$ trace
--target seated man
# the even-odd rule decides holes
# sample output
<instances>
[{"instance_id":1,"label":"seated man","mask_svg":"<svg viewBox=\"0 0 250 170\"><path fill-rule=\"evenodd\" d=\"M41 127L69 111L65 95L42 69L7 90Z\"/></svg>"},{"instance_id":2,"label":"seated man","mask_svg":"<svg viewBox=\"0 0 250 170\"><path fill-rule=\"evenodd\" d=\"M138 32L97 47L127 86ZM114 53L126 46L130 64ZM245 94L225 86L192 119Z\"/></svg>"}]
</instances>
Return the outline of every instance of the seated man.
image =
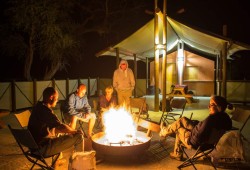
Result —
<instances>
[{"instance_id":1,"label":"seated man","mask_svg":"<svg viewBox=\"0 0 250 170\"><path fill-rule=\"evenodd\" d=\"M69 125L72 129L75 129L76 128L76 124L78 120L85 122L88 122L88 133L89 137L91 137L93 132L92 133L93 129L94 125L95 125L96 117L95 113L91 113L91 107L88 102L87 96L85 96L86 90L86 85L82 84L79 84L77 90L69 95L66 100L63 108L62 108L65 118L67 122L70 122Z\"/></svg>"},{"instance_id":2,"label":"seated man","mask_svg":"<svg viewBox=\"0 0 250 170\"><path fill-rule=\"evenodd\" d=\"M211 96L209 107L209 111L210 113L208 117L204 120L199 122L191 120L185 117L179 119L166 127L161 125L161 130L159 135L165 138L170 135L176 134L176 138L175 142L174 151L169 154L172 159L182 160L183 154L181 148L182 143L186 148L192 149L190 148L196 148L203 143L204 143L209 139L213 129L219 130L224 130L226 131L231 129L232 125L232 121L228 115L225 111L225 108L232 109L232 105L227 102L226 99L220 96Z\"/></svg>"},{"instance_id":3,"label":"seated man","mask_svg":"<svg viewBox=\"0 0 250 170\"><path fill-rule=\"evenodd\" d=\"M52 87L47 87L43 92L43 101L40 101L33 107L31 115L29 119L28 128L37 143L41 148L42 153L45 155L53 155L57 153L61 152L75 145L76 151L80 152L84 151L84 143L83 138L82 131L78 131L71 128L68 125L61 123L57 116L53 112L52 108L56 106L58 99L58 92ZM57 133L65 133L65 135L58 136L54 135Z\"/></svg>"}]
</instances>

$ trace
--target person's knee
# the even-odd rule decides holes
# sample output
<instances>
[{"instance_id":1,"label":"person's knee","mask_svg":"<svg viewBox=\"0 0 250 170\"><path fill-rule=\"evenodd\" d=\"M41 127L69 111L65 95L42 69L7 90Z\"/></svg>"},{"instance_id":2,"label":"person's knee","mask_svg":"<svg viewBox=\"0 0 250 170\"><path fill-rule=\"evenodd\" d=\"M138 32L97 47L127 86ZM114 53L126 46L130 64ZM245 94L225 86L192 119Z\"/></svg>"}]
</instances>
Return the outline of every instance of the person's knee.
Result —
<instances>
[{"instance_id":1,"label":"person's knee","mask_svg":"<svg viewBox=\"0 0 250 170\"><path fill-rule=\"evenodd\" d=\"M71 116L71 122L75 122L79 119L78 118L77 116Z\"/></svg>"},{"instance_id":2,"label":"person's knee","mask_svg":"<svg viewBox=\"0 0 250 170\"><path fill-rule=\"evenodd\" d=\"M90 121L95 122L96 120L96 118L91 118Z\"/></svg>"},{"instance_id":3,"label":"person's knee","mask_svg":"<svg viewBox=\"0 0 250 170\"><path fill-rule=\"evenodd\" d=\"M85 118L89 121L92 121L96 119L96 114L94 113L89 113L89 115Z\"/></svg>"},{"instance_id":4,"label":"person's knee","mask_svg":"<svg viewBox=\"0 0 250 170\"><path fill-rule=\"evenodd\" d=\"M179 119L181 122L187 122L188 120L188 118L184 116Z\"/></svg>"}]
</instances>

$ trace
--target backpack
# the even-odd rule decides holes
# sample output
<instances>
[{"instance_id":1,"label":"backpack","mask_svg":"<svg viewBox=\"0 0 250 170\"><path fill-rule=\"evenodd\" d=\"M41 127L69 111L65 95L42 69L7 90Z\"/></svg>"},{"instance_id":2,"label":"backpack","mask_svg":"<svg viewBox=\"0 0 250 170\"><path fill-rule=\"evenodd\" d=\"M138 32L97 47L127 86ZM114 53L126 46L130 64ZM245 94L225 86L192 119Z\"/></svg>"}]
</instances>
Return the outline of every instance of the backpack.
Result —
<instances>
[{"instance_id":1,"label":"backpack","mask_svg":"<svg viewBox=\"0 0 250 170\"><path fill-rule=\"evenodd\" d=\"M96 170L96 157L95 159L96 152L92 150L93 151L78 152L74 152L72 156L70 157L69 161L68 170Z\"/></svg>"},{"instance_id":2,"label":"backpack","mask_svg":"<svg viewBox=\"0 0 250 170\"><path fill-rule=\"evenodd\" d=\"M210 155L214 163L234 163L245 162L244 148L243 145L243 137L239 131L235 130L230 130L230 131L226 133L222 136L217 144L216 148Z\"/></svg>"}]
</instances>

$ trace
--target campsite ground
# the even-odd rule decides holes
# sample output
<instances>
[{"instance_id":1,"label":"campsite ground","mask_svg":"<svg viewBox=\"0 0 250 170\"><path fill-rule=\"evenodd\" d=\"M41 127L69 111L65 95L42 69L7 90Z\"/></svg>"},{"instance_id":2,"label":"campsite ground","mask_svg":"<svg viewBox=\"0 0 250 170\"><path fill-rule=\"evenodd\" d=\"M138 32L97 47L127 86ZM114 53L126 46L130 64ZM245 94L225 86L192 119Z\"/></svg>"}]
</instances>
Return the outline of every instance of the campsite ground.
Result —
<instances>
[{"instance_id":1,"label":"campsite ground","mask_svg":"<svg viewBox=\"0 0 250 170\"><path fill-rule=\"evenodd\" d=\"M97 163L97 169L103 170L110 169L118 170L129 169L138 170L145 169L160 170L169 169L167 170L177 169L177 167L181 162L176 160L172 160L169 156L169 154L173 149L174 142L174 138L171 137L167 138L166 144L164 148L159 144L159 136L157 133L153 133L150 146L148 150L143 154L138 156L134 156L123 158L111 158L103 159L103 161ZM6 127L0 130L0 134L1 138L0 143L0 169L10 170L29 169L31 165L22 154L16 143L14 139ZM184 116L189 117L192 112L193 114L193 119L202 120L208 115L208 111L207 107L209 99L205 97L195 98L196 102L197 103L187 104L184 114ZM244 149L246 156L246 161L249 163L239 164L218 164L220 165L218 169L250 169L249 161L250 163L250 146L248 141L244 141ZM214 168L205 161L201 161L197 166L198 169L204 169L209 170ZM149 113L152 120L156 121L160 120L161 112L150 111ZM245 128L242 133L250 142L249 130L250 132L250 122L248 122ZM11 114L3 118L4 122L7 123L16 124L15 120ZM149 105L150 110L152 110L154 101L151 96L147 96L147 102ZM64 158L68 160L72 150L70 149L63 152ZM91 143L89 140L85 140L86 149L90 149ZM68 162L67 163L57 169L64 170L68 169ZM60 113L58 109L56 109L55 112L60 118ZM193 167L188 167L184 169L190 170L194 168ZM193 149L188 152L193 154ZM96 128L94 132L99 132ZM39 169L36 165L34 169Z\"/></svg>"}]
</instances>

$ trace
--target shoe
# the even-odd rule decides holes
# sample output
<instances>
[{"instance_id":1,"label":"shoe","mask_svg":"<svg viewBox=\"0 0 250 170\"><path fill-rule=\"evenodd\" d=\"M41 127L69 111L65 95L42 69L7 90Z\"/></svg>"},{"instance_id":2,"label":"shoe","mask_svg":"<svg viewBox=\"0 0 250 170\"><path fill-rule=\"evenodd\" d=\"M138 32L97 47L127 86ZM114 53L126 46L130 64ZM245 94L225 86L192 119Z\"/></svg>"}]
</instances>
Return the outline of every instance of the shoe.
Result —
<instances>
[{"instance_id":1,"label":"shoe","mask_svg":"<svg viewBox=\"0 0 250 170\"><path fill-rule=\"evenodd\" d=\"M177 155L173 152L171 152L169 156L170 156L171 159L174 159L179 161L183 161L183 155Z\"/></svg>"},{"instance_id":2,"label":"shoe","mask_svg":"<svg viewBox=\"0 0 250 170\"><path fill-rule=\"evenodd\" d=\"M58 159L60 159L58 160L63 159L63 153L61 151Z\"/></svg>"},{"instance_id":3,"label":"shoe","mask_svg":"<svg viewBox=\"0 0 250 170\"><path fill-rule=\"evenodd\" d=\"M160 129L159 136L162 137L167 138L170 134L168 132L168 126L161 126L161 131Z\"/></svg>"},{"instance_id":4,"label":"shoe","mask_svg":"<svg viewBox=\"0 0 250 170\"><path fill-rule=\"evenodd\" d=\"M63 153L61 151L60 154L58 158L58 160L63 159ZM57 157L57 155L54 155L52 159L53 160L55 160Z\"/></svg>"}]
</instances>

